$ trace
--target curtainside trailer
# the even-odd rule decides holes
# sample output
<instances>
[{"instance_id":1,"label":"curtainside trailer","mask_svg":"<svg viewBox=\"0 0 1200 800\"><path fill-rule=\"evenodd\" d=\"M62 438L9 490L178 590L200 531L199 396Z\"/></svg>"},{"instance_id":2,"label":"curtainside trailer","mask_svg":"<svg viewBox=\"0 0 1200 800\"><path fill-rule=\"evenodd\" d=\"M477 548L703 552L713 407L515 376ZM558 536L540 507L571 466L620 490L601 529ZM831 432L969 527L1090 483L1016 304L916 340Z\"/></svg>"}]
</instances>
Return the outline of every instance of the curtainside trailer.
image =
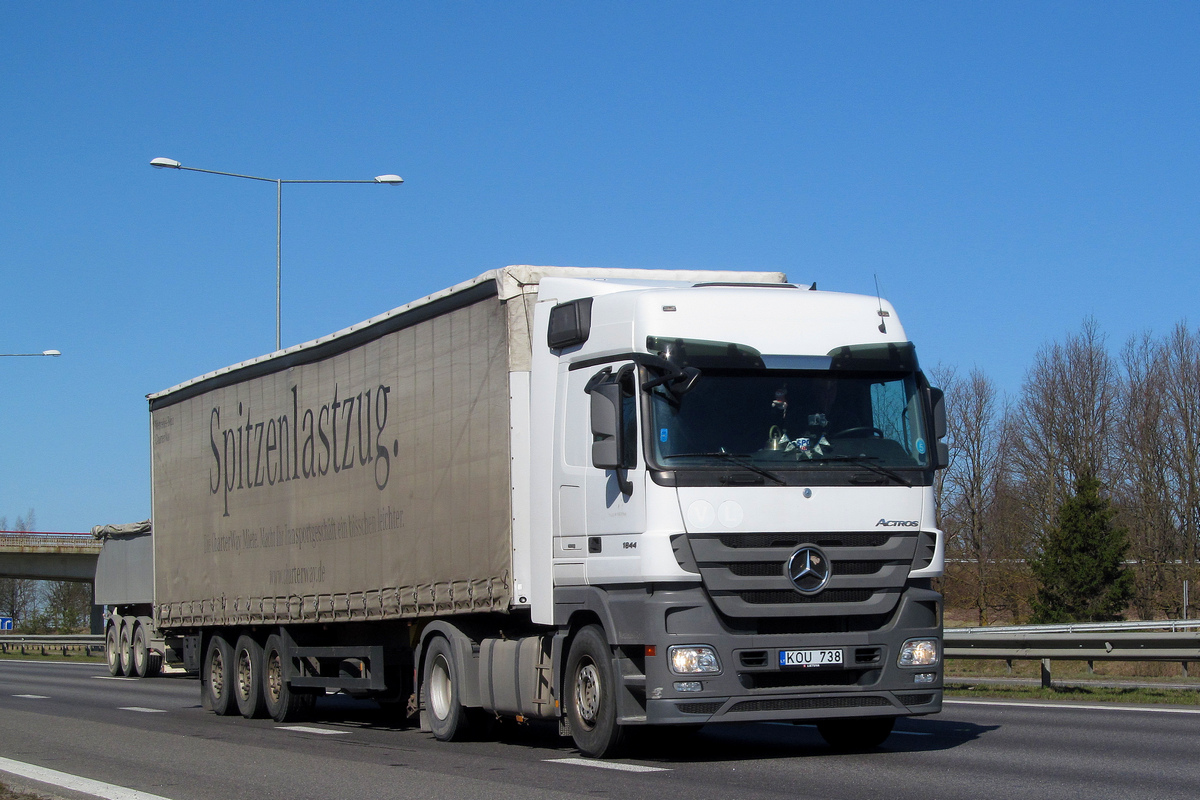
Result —
<instances>
[{"instance_id":1,"label":"curtainside trailer","mask_svg":"<svg viewBox=\"0 0 1200 800\"><path fill-rule=\"evenodd\" d=\"M593 269L519 266L492 271L329 336L216 371L149 396L152 450L152 595L109 616L116 667L165 656L199 672L203 704L216 713L294 719L325 691L340 690L414 712L437 739L455 740L494 717L555 720L585 755L606 756L637 726L687 726L740 721L812 721L834 746L873 746L887 737L897 717L938 712L942 701L941 597L930 583L943 569L943 538L934 521L933 482L946 457L943 397L926 380L895 312L885 300L789 284L780 273Z\"/></svg>"}]
</instances>

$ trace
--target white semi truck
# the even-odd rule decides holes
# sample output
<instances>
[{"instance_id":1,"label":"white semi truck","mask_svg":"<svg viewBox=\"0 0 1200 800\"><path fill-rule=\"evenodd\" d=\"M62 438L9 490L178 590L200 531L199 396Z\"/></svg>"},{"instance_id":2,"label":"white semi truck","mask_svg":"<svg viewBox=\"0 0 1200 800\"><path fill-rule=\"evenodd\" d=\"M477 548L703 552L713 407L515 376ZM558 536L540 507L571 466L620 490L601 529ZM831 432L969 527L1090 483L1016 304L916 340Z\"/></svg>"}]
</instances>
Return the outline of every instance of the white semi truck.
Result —
<instances>
[{"instance_id":1,"label":"white semi truck","mask_svg":"<svg viewBox=\"0 0 1200 800\"><path fill-rule=\"evenodd\" d=\"M552 719L589 756L611 755L631 727L773 720L813 722L835 746L872 747L886 739L897 717L938 712L942 701L941 597L930 584L943 570L943 538L936 528L932 484L946 457L941 391L929 386L893 309L881 299L790 285L780 273L592 269L518 266L493 271L323 338L226 368L151 395L153 591L110 609L110 664L116 672L152 673L163 656L200 672L203 704L217 713L296 719L318 694L338 689L414 711L439 740L456 740L491 718ZM131 547L130 536L113 536L113 547Z\"/></svg>"}]
</instances>

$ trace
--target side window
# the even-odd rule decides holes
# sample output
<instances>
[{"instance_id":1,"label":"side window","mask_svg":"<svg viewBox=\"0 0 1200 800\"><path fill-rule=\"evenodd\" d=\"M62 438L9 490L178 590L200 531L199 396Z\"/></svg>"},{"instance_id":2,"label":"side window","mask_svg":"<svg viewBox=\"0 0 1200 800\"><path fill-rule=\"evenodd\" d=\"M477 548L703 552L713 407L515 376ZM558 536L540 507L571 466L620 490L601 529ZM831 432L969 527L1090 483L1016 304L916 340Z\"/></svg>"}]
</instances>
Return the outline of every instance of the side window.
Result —
<instances>
[{"instance_id":1,"label":"side window","mask_svg":"<svg viewBox=\"0 0 1200 800\"><path fill-rule=\"evenodd\" d=\"M621 396L623 432L623 442L622 463L629 468L637 467L637 458L638 442L636 369L629 367L623 369L619 377Z\"/></svg>"}]
</instances>

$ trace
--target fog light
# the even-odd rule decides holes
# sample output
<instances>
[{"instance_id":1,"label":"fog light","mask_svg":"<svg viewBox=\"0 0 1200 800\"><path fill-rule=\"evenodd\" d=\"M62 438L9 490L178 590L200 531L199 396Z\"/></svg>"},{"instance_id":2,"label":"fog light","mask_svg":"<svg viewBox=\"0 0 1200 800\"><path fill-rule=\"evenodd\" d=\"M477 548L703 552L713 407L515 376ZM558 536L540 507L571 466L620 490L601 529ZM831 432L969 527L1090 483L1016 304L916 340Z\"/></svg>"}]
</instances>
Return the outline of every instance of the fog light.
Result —
<instances>
[{"instance_id":1,"label":"fog light","mask_svg":"<svg viewBox=\"0 0 1200 800\"><path fill-rule=\"evenodd\" d=\"M934 666L939 662L938 645L938 639L910 639L905 642L901 648L897 662L899 666L905 667L922 666Z\"/></svg>"},{"instance_id":2,"label":"fog light","mask_svg":"<svg viewBox=\"0 0 1200 800\"><path fill-rule=\"evenodd\" d=\"M711 646L674 646L669 648L668 655L671 670L677 674L712 673L719 673L721 668L715 651Z\"/></svg>"},{"instance_id":3,"label":"fog light","mask_svg":"<svg viewBox=\"0 0 1200 800\"><path fill-rule=\"evenodd\" d=\"M702 691L702 683L699 681L681 681L673 683L675 690L679 692L698 692Z\"/></svg>"},{"instance_id":4,"label":"fog light","mask_svg":"<svg viewBox=\"0 0 1200 800\"><path fill-rule=\"evenodd\" d=\"M936 680L937 673L916 673L914 676L914 683L920 684L925 683L934 683Z\"/></svg>"}]
</instances>

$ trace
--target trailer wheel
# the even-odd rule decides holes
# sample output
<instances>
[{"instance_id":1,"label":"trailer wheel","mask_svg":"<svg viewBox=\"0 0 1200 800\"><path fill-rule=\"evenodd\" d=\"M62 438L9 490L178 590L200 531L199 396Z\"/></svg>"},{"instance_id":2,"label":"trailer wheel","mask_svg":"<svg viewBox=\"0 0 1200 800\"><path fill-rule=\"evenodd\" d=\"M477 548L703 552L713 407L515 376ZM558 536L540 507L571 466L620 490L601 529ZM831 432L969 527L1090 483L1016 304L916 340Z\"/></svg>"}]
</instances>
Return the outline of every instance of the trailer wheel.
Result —
<instances>
[{"instance_id":1,"label":"trailer wheel","mask_svg":"<svg viewBox=\"0 0 1200 800\"><path fill-rule=\"evenodd\" d=\"M145 628L141 623L135 623L130 649L131 653L133 675L138 678L145 678L149 673L149 667L150 655Z\"/></svg>"},{"instance_id":2,"label":"trailer wheel","mask_svg":"<svg viewBox=\"0 0 1200 800\"><path fill-rule=\"evenodd\" d=\"M452 648L445 638L439 636L432 639L425 658L424 679L422 683L423 705L427 711L430 728L439 741L461 740L466 738L469 726L466 710L459 701L459 678L455 669Z\"/></svg>"},{"instance_id":3,"label":"trailer wheel","mask_svg":"<svg viewBox=\"0 0 1200 800\"><path fill-rule=\"evenodd\" d=\"M875 749L885 741L892 731L895 723L895 717L873 717L869 718L849 718L822 720L816 723L818 731L828 744L835 749L845 751L858 751Z\"/></svg>"},{"instance_id":4,"label":"trailer wheel","mask_svg":"<svg viewBox=\"0 0 1200 800\"><path fill-rule=\"evenodd\" d=\"M120 648L118 628L116 624L110 624L106 632L105 643L105 654L107 666L110 675L115 677L120 675L122 671L121 665Z\"/></svg>"},{"instance_id":5,"label":"trailer wheel","mask_svg":"<svg viewBox=\"0 0 1200 800\"><path fill-rule=\"evenodd\" d=\"M600 626L590 625L579 630L572 641L566 665L567 677L566 703L574 743L584 755L597 758L613 754L620 746L624 730L617 720L616 697L617 686L612 663L612 652Z\"/></svg>"},{"instance_id":6,"label":"trailer wheel","mask_svg":"<svg viewBox=\"0 0 1200 800\"><path fill-rule=\"evenodd\" d=\"M265 706L262 688L263 656L263 647L248 635L242 635L237 640L234 659L234 692L238 709L244 718L250 719L264 716Z\"/></svg>"},{"instance_id":7,"label":"trailer wheel","mask_svg":"<svg viewBox=\"0 0 1200 800\"><path fill-rule=\"evenodd\" d=\"M126 677L135 677L130 634L130 625L122 623L118 637L121 674Z\"/></svg>"},{"instance_id":8,"label":"trailer wheel","mask_svg":"<svg viewBox=\"0 0 1200 800\"><path fill-rule=\"evenodd\" d=\"M234 688L234 664L233 649L221 634L211 636L202 667L202 690L205 694L205 703L216 715L227 716L237 712L238 708L233 698Z\"/></svg>"},{"instance_id":9,"label":"trailer wheel","mask_svg":"<svg viewBox=\"0 0 1200 800\"><path fill-rule=\"evenodd\" d=\"M288 685L283 656L283 641L279 635L273 634L267 639L264 651L262 678L262 692L266 712L271 718L280 723L294 721L302 716L311 707L313 695L294 692Z\"/></svg>"}]
</instances>

